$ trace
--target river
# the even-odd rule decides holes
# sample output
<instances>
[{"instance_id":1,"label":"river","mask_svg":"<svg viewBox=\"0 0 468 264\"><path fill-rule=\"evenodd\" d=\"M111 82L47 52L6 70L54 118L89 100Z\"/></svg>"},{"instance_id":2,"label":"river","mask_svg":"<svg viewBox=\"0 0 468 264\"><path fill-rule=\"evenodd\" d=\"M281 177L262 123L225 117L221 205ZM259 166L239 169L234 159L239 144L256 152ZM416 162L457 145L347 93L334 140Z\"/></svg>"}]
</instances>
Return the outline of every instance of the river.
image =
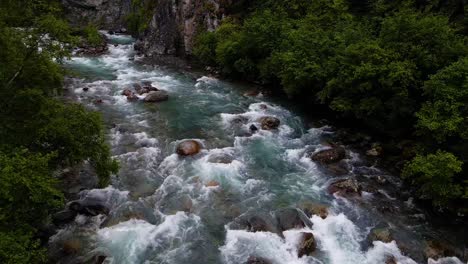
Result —
<instances>
[{"instance_id":1,"label":"river","mask_svg":"<svg viewBox=\"0 0 468 264\"><path fill-rule=\"evenodd\" d=\"M73 95L80 103L103 114L113 155L120 163L120 172L112 178L112 185L104 189L84 190L80 195L83 199L91 197L104 201L110 209L109 216L78 216L73 223L60 230L51 240L51 248L60 247L62 242L71 239L78 241L76 252L60 259L59 263L87 263L97 254L107 255L105 263L123 264L130 263L179 263L204 264L219 263L242 264L252 257L261 258L275 264L303 264L307 263L346 264L350 263L371 264L384 263L392 256L394 261L403 264L427 262L420 254L424 245L423 231L439 237L438 231L430 229L422 214L409 200L401 201L394 197L401 183L394 177L366 163L358 154L348 150L346 161L351 168L350 175L357 174L370 181L377 177L384 178L388 189L383 188L374 193L364 191L361 197L349 199L327 193L329 184L339 178L330 175L308 157L308 153L326 148L326 140L333 136L334 131L328 127L311 126L300 113L285 103L259 95L255 97L243 96L250 87L203 76L193 79L193 74L142 64L130 59L135 57L131 37L122 35L107 35L110 39L109 52L97 57L73 57L66 65L81 75L71 86ZM324 219L315 215L309 219L313 226L287 230L282 236L268 232L254 232L233 228L232 222L241 215L254 214L268 214L280 208L296 207L305 202L319 203L328 207L329 215ZM121 91L145 80L169 93L169 101L157 103L129 102ZM395 242L370 242L367 238L373 227L391 228L394 238L406 248L407 254L403 254ZM177 144L186 139L195 139L203 144L203 151L196 156L183 158L174 153ZM317 251L311 256L298 257L298 248L301 232L313 233L317 242ZM259 127L258 120L264 116L274 116L282 121L278 130L250 132L249 127L253 124ZM375 204L391 204L397 211L380 212ZM463 263L455 258L445 258L431 263ZM216 159L231 159L227 162L216 162Z\"/></svg>"}]
</instances>

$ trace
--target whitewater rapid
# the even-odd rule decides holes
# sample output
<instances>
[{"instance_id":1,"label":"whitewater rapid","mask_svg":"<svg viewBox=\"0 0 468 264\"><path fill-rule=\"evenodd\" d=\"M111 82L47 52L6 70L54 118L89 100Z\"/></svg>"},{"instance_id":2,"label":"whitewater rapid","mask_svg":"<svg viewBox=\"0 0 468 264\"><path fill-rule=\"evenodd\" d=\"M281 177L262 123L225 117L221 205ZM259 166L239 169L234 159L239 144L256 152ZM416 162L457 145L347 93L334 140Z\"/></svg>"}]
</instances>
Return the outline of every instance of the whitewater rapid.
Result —
<instances>
[{"instance_id":1,"label":"whitewater rapid","mask_svg":"<svg viewBox=\"0 0 468 264\"><path fill-rule=\"evenodd\" d=\"M216 263L243 264L252 256L265 259L274 264L304 264L308 263L339 264L384 264L391 256L399 264L418 263L401 252L396 242L368 242L367 238L373 226L388 226L405 235L410 246L422 247L418 231L422 222L407 222L397 217L388 219L371 208L376 196L365 191L359 201L351 200L328 194L327 187L336 178L329 175L308 157L308 153L326 148L326 139L332 137L334 132L328 127L316 127L306 124L300 115L287 109L281 103L263 96L247 97L242 94L250 88L205 76L194 79L191 74L141 64L133 49L131 37L119 35L107 35L111 40L108 53L97 57L73 57L67 64L69 68L81 74L71 85L75 99L80 103L103 113L108 129L108 138L114 158L121 163L120 172L112 177L112 185L104 189L83 190L80 197L102 200L110 209L109 215L92 217L80 216L51 239L52 247L60 248L65 241L78 240L80 246L73 254L62 257L59 263L84 263L97 254L106 255L105 263L115 264L150 263ZM284 231L284 237L268 232L248 232L244 230L231 230L229 225L237 216L256 211L269 212L286 207L295 207L303 201L319 202L329 207L329 216L324 219L314 215L310 219L314 226ZM169 101L152 105L128 101L121 91L145 80L169 93ZM297 252L301 232L313 233L317 241L317 254L299 258ZM204 147L201 153L193 157L181 158L174 151L178 143L186 139L198 140ZM362 161L358 154L349 151L347 163L354 168L367 169L366 177L390 176ZM260 130L255 134L250 133L251 124L260 127L259 118L272 115L282 121L277 131ZM428 259L428 263L463 263L455 258L447 258L437 261ZM396 198L384 191L387 197L380 198L391 202ZM212 162L220 158L228 158L230 162ZM411 210L409 203L404 210Z\"/></svg>"}]
</instances>

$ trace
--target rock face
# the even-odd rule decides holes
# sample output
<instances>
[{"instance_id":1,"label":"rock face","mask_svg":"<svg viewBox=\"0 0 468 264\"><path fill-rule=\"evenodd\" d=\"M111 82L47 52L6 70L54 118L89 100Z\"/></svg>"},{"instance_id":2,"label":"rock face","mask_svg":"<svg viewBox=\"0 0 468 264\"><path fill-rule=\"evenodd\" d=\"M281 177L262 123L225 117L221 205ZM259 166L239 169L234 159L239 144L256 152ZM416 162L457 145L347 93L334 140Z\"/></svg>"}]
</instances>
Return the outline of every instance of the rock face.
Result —
<instances>
[{"instance_id":1,"label":"rock face","mask_svg":"<svg viewBox=\"0 0 468 264\"><path fill-rule=\"evenodd\" d=\"M144 99L145 102L158 102L167 101L169 98L169 96L167 92L163 91L150 91Z\"/></svg>"},{"instance_id":2,"label":"rock face","mask_svg":"<svg viewBox=\"0 0 468 264\"><path fill-rule=\"evenodd\" d=\"M222 5L230 1L212 0L183 0L179 1L171 0L159 0L155 6L152 17L147 29L140 38L141 40L136 43L135 48L141 52L149 56L156 55L178 55L183 56L192 54L194 42L197 33L203 30L213 31L218 26L220 21L224 15L224 9Z\"/></svg>"},{"instance_id":3,"label":"rock face","mask_svg":"<svg viewBox=\"0 0 468 264\"><path fill-rule=\"evenodd\" d=\"M188 140L184 141L177 146L176 153L181 156L191 156L197 154L201 151L202 147L202 146L198 141L192 140Z\"/></svg>"},{"instance_id":4,"label":"rock face","mask_svg":"<svg viewBox=\"0 0 468 264\"><path fill-rule=\"evenodd\" d=\"M130 14L131 8L132 0L62 0L62 2L67 18L73 26L83 27L91 23L101 28L109 29L117 31L122 31L121 29L126 25L126 17Z\"/></svg>"}]
</instances>

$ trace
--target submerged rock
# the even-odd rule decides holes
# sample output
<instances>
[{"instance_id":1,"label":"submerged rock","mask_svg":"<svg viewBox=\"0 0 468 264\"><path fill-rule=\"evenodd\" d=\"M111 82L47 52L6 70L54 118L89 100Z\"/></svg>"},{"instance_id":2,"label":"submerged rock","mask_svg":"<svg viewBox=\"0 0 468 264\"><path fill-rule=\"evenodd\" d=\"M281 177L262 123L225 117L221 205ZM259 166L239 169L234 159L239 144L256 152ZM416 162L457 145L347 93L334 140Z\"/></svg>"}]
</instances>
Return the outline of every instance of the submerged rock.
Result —
<instances>
[{"instance_id":1,"label":"submerged rock","mask_svg":"<svg viewBox=\"0 0 468 264\"><path fill-rule=\"evenodd\" d=\"M218 187L220 185L219 182L213 180L211 181L210 181L204 186L209 187Z\"/></svg>"},{"instance_id":2,"label":"submerged rock","mask_svg":"<svg viewBox=\"0 0 468 264\"><path fill-rule=\"evenodd\" d=\"M233 162L234 158L234 157L228 154L224 153L219 153L221 154L216 154L212 155L208 158L208 162L212 163L216 163L229 164Z\"/></svg>"},{"instance_id":3,"label":"submerged rock","mask_svg":"<svg viewBox=\"0 0 468 264\"><path fill-rule=\"evenodd\" d=\"M181 156L191 156L197 154L201 151L202 147L201 143L195 140L186 140L182 142L177 146L176 153Z\"/></svg>"},{"instance_id":4,"label":"submerged rock","mask_svg":"<svg viewBox=\"0 0 468 264\"><path fill-rule=\"evenodd\" d=\"M252 91L248 91L244 93L244 96L255 97L259 95L260 93L260 91L256 90L250 90Z\"/></svg>"},{"instance_id":5,"label":"submerged rock","mask_svg":"<svg viewBox=\"0 0 468 264\"><path fill-rule=\"evenodd\" d=\"M314 161L324 164L329 164L337 162L345 158L346 156L346 152L344 148L342 147L332 147L334 148L319 151L319 152L312 154L311 159Z\"/></svg>"},{"instance_id":6,"label":"submerged rock","mask_svg":"<svg viewBox=\"0 0 468 264\"><path fill-rule=\"evenodd\" d=\"M250 131L254 132L258 131L258 129L253 123L249 128Z\"/></svg>"},{"instance_id":7,"label":"submerged rock","mask_svg":"<svg viewBox=\"0 0 468 264\"><path fill-rule=\"evenodd\" d=\"M263 117L260 119L261 127L262 129L267 130L272 130L278 128L280 124L280 120L279 119L275 117L267 116L268 117Z\"/></svg>"},{"instance_id":8,"label":"submerged rock","mask_svg":"<svg viewBox=\"0 0 468 264\"><path fill-rule=\"evenodd\" d=\"M343 196L357 195L361 196L361 187L357 180L353 178L349 178L347 179L339 180L335 182L332 183L328 188L329 193L333 194L336 193Z\"/></svg>"},{"instance_id":9,"label":"submerged rock","mask_svg":"<svg viewBox=\"0 0 468 264\"><path fill-rule=\"evenodd\" d=\"M299 244L298 253L298 257L300 258L305 255L312 255L314 251L315 251L317 246L314 235L311 233L302 232L301 235L301 239Z\"/></svg>"},{"instance_id":10,"label":"submerged rock","mask_svg":"<svg viewBox=\"0 0 468 264\"><path fill-rule=\"evenodd\" d=\"M156 102L167 101L169 98L169 96L167 92L163 91L152 91L148 93L148 94L144 99L145 102Z\"/></svg>"}]
</instances>

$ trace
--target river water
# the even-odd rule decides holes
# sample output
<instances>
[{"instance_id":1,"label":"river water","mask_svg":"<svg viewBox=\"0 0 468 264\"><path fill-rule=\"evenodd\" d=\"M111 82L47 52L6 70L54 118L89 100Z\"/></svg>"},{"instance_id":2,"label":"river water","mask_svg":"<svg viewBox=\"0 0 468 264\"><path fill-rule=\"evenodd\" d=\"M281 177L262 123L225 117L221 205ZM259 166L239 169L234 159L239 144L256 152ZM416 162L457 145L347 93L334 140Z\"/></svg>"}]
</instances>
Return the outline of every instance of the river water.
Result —
<instances>
[{"instance_id":1,"label":"river water","mask_svg":"<svg viewBox=\"0 0 468 264\"><path fill-rule=\"evenodd\" d=\"M305 123L303 117L287 105L262 96L250 97L242 95L250 88L205 76L194 79L192 74L142 64L128 59L135 57L131 37L112 34L108 53L97 57L74 57L66 63L68 67L81 74L82 78L74 80L71 88L77 100L88 107L102 112L108 128L108 136L113 155L121 164L120 172L112 178L112 185L104 189L85 190L79 195L83 198L92 197L104 201L110 209L110 216L78 217L51 239L51 248L60 248L63 241L74 240L76 250L61 258L58 263L87 263L97 254L107 255L106 263L185 263L202 264L219 263L242 264L253 256L265 259L274 264L297 263L349 264L353 263L370 264L384 263L391 255L399 263L428 263L420 254L424 245L423 231L438 237L437 230L431 230L410 200L398 202L391 190L398 193L399 181L362 161L359 155L348 150L348 163L352 168L350 175L357 174L371 181L378 176L388 178L386 185L393 186L388 189L383 188L376 193L364 192L361 198L347 199L327 193L328 184L338 178L328 174L308 158L307 154L327 147L325 141L335 133L328 127L315 127ZM329 216L324 219L317 216L311 216L312 228L293 229L283 232L284 237L268 232L250 232L232 229L231 224L238 215L272 212L280 208L296 207L305 202L314 202L329 206ZM142 81L149 81L155 86L168 92L170 97L168 101L159 103L130 102L121 94L122 90ZM402 253L396 243L370 242L367 237L373 227L390 227L400 242L405 244L407 254ZM200 140L204 147L201 153L192 157L182 158L175 154L175 146L184 139ZM301 232L312 232L317 240L317 252L312 256L298 257L297 249ZM251 135L248 128L253 124L259 126L258 119L264 116L273 116L282 120L279 129L272 131L261 130ZM395 213L384 213L376 209L376 204L390 204L397 209ZM433 263L463 263L455 258L446 258ZM233 159L230 163L215 162L220 159Z\"/></svg>"}]
</instances>

